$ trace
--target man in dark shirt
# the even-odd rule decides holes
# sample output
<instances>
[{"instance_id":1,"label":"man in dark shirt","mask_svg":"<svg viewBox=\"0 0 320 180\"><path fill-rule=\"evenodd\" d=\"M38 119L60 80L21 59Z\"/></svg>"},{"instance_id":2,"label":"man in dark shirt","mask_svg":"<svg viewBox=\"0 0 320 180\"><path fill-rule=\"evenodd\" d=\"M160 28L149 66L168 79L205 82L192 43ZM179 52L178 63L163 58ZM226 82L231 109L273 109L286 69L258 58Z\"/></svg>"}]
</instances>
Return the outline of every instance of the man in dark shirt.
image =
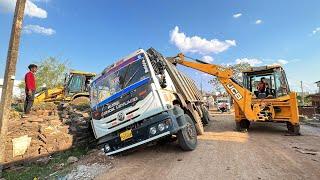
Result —
<instances>
[{"instance_id":1,"label":"man in dark shirt","mask_svg":"<svg viewBox=\"0 0 320 180\"><path fill-rule=\"evenodd\" d=\"M35 74L37 70L37 65L33 64L30 64L28 67L29 71L30 70L25 76L25 89L26 97L24 107L24 111L25 113L23 117L28 117L27 115L29 114L33 104L35 92L36 90L36 85Z\"/></svg>"},{"instance_id":2,"label":"man in dark shirt","mask_svg":"<svg viewBox=\"0 0 320 180\"><path fill-rule=\"evenodd\" d=\"M268 85L265 81L265 79L263 76L258 84L257 89L259 93L265 93L266 89Z\"/></svg>"}]
</instances>

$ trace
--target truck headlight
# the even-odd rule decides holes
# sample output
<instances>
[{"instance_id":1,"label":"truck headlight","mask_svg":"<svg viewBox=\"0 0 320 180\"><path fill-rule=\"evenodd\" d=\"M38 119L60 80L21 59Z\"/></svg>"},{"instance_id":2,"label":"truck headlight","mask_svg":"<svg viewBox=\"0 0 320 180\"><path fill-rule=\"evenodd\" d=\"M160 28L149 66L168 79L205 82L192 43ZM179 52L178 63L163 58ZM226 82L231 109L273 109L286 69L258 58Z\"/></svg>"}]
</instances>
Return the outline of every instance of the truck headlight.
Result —
<instances>
[{"instance_id":1,"label":"truck headlight","mask_svg":"<svg viewBox=\"0 0 320 180\"><path fill-rule=\"evenodd\" d=\"M105 144L104 148L105 150L105 152L107 152L111 150L110 146L108 145L110 144Z\"/></svg>"},{"instance_id":2,"label":"truck headlight","mask_svg":"<svg viewBox=\"0 0 320 180\"><path fill-rule=\"evenodd\" d=\"M160 123L159 125L158 123L158 130L161 132L165 130L165 128L166 128L164 123Z\"/></svg>"},{"instance_id":3,"label":"truck headlight","mask_svg":"<svg viewBox=\"0 0 320 180\"><path fill-rule=\"evenodd\" d=\"M171 123L171 119L166 119L164 122L166 130L167 129L168 129Z\"/></svg>"},{"instance_id":4,"label":"truck headlight","mask_svg":"<svg viewBox=\"0 0 320 180\"><path fill-rule=\"evenodd\" d=\"M151 135L155 135L157 132L157 131L156 127L151 127L149 131Z\"/></svg>"}]
</instances>

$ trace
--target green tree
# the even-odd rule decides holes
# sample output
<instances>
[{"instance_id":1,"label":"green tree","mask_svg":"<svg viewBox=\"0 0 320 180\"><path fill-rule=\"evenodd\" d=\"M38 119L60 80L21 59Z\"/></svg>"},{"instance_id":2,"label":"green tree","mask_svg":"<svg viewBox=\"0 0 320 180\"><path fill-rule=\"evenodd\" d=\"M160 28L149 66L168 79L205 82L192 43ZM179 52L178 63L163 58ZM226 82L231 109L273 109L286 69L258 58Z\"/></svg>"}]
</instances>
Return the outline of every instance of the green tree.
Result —
<instances>
[{"instance_id":1,"label":"green tree","mask_svg":"<svg viewBox=\"0 0 320 180\"><path fill-rule=\"evenodd\" d=\"M240 84L242 84L243 79L242 78L242 72L249 69L251 67L249 63L238 63L240 64L230 65L224 66L224 67L232 69L233 73L233 79L234 79ZM221 94L225 92L224 88L221 83L220 83L216 77L212 77L214 78L208 82L213 85L214 89L214 91L217 92L221 93Z\"/></svg>"},{"instance_id":2,"label":"green tree","mask_svg":"<svg viewBox=\"0 0 320 180\"><path fill-rule=\"evenodd\" d=\"M69 70L67 61L62 62L56 58L54 57L49 57L36 63L38 66L38 70L36 74L37 91L38 90L42 90L40 89L44 86L48 88L51 88L63 85L65 76L65 73ZM19 86L20 88L24 89L26 83L22 82Z\"/></svg>"},{"instance_id":3,"label":"green tree","mask_svg":"<svg viewBox=\"0 0 320 180\"><path fill-rule=\"evenodd\" d=\"M304 99L304 104L305 106L309 106L312 105L311 97L310 96L306 96ZM298 105L301 106L303 105L302 100L302 96L301 95L297 95L297 97Z\"/></svg>"}]
</instances>

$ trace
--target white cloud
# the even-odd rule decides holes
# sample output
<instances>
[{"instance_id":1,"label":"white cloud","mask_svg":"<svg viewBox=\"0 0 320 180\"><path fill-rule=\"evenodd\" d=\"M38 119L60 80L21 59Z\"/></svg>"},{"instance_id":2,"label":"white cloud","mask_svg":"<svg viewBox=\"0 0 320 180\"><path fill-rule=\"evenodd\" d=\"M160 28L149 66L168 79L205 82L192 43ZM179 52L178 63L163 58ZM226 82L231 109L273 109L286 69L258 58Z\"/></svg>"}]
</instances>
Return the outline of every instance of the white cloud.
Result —
<instances>
[{"instance_id":1,"label":"white cloud","mask_svg":"<svg viewBox=\"0 0 320 180\"><path fill-rule=\"evenodd\" d=\"M282 66L289 63L289 61L282 59L275 60L269 59L271 60L266 60L264 61L268 61L270 62L265 64L267 65L275 65Z\"/></svg>"},{"instance_id":2,"label":"white cloud","mask_svg":"<svg viewBox=\"0 0 320 180\"><path fill-rule=\"evenodd\" d=\"M208 63L212 63L214 59L210 56L206 55L207 56L203 56L202 59L203 61Z\"/></svg>"},{"instance_id":3,"label":"white cloud","mask_svg":"<svg viewBox=\"0 0 320 180\"><path fill-rule=\"evenodd\" d=\"M244 63L248 63L252 66L254 66L264 63L260 60L255 58L240 58L236 59L236 64Z\"/></svg>"},{"instance_id":4,"label":"white cloud","mask_svg":"<svg viewBox=\"0 0 320 180\"><path fill-rule=\"evenodd\" d=\"M233 17L234 18L238 18L242 16L242 13L236 13L238 14L234 14Z\"/></svg>"},{"instance_id":5,"label":"white cloud","mask_svg":"<svg viewBox=\"0 0 320 180\"><path fill-rule=\"evenodd\" d=\"M211 75L206 73L202 73L202 76L206 77L210 77Z\"/></svg>"},{"instance_id":6,"label":"white cloud","mask_svg":"<svg viewBox=\"0 0 320 180\"><path fill-rule=\"evenodd\" d=\"M261 21L263 20L259 19L255 21L255 24L261 24L263 22Z\"/></svg>"},{"instance_id":7,"label":"white cloud","mask_svg":"<svg viewBox=\"0 0 320 180\"><path fill-rule=\"evenodd\" d=\"M314 35L318 33L320 33L320 27L318 27L316 28L312 31L313 36Z\"/></svg>"},{"instance_id":8,"label":"white cloud","mask_svg":"<svg viewBox=\"0 0 320 180\"><path fill-rule=\"evenodd\" d=\"M288 63L288 61L283 59L279 59L276 61L280 64L284 65Z\"/></svg>"},{"instance_id":9,"label":"white cloud","mask_svg":"<svg viewBox=\"0 0 320 180\"><path fill-rule=\"evenodd\" d=\"M42 2L47 3L51 1L52 0L31 0L29 1L36 2Z\"/></svg>"},{"instance_id":10,"label":"white cloud","mask_svg":"<svg viewBox=\"0 0 320 180\"><path fill-rule=\"evenodd\" d=\"M38 25L27 25L23 27L23 32L28 34L35 33L36 33L48 36L52 35L56 33L54 29L42 27Z\"/></svg>"},{"instance_id":11,"label":"white cloud","mask_svg":"<svg viewBox=\"0 0 320 180\"><path fill-rule=\"evenodd\" d=\"M14 12L14 11L16 0L2 0L0 3L0 8L1 12Z\"/></svg>"},{"instance_id":12,"label":"white cloud","mask_svg":"<svg viewBox=\"0 0 320 180\"><path fill-rule=\"evenodd\" d=\"M204 38L197 36L188 37L185 33L181 32L179 32L179 27L176 26L170 33L170 40L177 48L183 52L187 52L203 54L216 53L220 53L228 49L232 46L236 46L236 41L234 40L230 40L220 41L217 39L208 40Z\"/></svg>"},{"instance_id":13,"label":"white cloud","mask_svg":"<svg viewBox=\"0 0 320 180\"><path fill-rule=\"evenodd\" d=\"M32 2L29 0L26 1L25 11L25 15L26 15L30 17L45 18L47 18L47 13L44 9L40 8ZM16 3L16 0L1 0L0 3L0 11L5 12L14 12L15 7Z\"/></svg>"}]
</instances>

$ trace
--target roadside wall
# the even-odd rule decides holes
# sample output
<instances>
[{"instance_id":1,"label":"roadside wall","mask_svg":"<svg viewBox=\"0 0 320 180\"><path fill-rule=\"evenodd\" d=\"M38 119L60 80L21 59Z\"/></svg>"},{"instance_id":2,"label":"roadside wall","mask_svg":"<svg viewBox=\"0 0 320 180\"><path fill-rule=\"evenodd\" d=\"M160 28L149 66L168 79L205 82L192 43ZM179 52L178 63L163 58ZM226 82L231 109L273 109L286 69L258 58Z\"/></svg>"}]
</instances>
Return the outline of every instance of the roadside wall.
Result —
<instances>
[{"instance_id":1,"label":"roadside wall","mask_svg":"<svg viewBox=\"0 0 320 180\"><path fill-rule=\"evenodd\" d=\"M312 118L314 114L319 114L320 112L318 111L320 110L315 107L311 106L299 106L299 114L302 115L309 117L307 118Z\"/></svg>"}]
</instances>

